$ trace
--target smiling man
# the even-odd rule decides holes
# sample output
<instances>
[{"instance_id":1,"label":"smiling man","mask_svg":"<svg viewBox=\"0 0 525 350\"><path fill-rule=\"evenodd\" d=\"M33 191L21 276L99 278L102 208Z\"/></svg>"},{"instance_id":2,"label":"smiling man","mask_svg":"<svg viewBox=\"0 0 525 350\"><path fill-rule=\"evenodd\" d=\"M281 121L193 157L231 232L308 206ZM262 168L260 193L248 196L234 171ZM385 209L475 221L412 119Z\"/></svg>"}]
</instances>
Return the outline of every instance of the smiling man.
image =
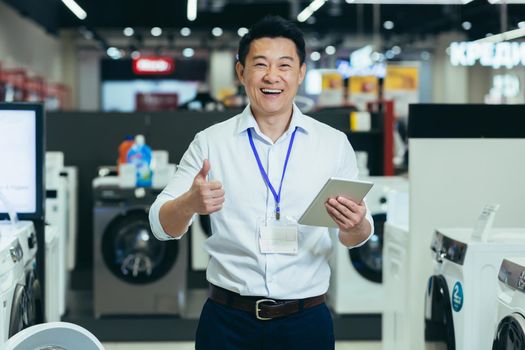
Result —
<instances>
[{"instance_id":1,"label":"smiling man","mask_svg":"<svg viewBox=\"0 0 525 350\"><path fill-rule=\"evenodd\" d=\"M356 203L344 197L332 198L326 202L326 210L339 226L338 230L298 225L297 220L329 177L357 179L355 154L345 134L302 114L292 101L305 76L305 45L302 33L294 24L279 17L268 16L257 23L240 41L236 72L251 102L241 114L198 133L181 160L175 176L151 207L150 220L153 232L160 239L178 239L186 232L195 214L210 214L212 233L204 247L211 256L207 270L207 278L210 283L209 297L203 308L196 336L196 350L253 350L258 349L285 350L329 350L335 347L331 315L324 302L330 275L328 260L332 247L332 237L338 237L339 243L350 248L364 244L372 232L372 220L364 203Z\"/></svg>"}]
</instances>

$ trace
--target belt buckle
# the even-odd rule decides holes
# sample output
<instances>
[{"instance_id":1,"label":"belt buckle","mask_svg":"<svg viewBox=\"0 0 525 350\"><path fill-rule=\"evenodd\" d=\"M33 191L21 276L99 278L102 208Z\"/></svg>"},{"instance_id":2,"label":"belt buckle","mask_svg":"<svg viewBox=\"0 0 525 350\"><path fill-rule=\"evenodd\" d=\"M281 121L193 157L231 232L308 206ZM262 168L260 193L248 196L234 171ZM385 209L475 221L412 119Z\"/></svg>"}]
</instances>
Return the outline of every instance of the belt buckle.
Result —
<instances>
[{"instance_id":1,"label":"belt buckle","mask_svg":"<svg viewBox=\"0 0 525 350\"><path fill-rule=\"evenodd\" d=\"M270 320L273 318L265 318L260 316L259 313L261 311L259 307L260 304L264 302L269 302L275 304L277 304L277 301L270 299L260 299L256 301L255 306L255 310L256 318L260 320Z\"/></svg>"}]
</instances>

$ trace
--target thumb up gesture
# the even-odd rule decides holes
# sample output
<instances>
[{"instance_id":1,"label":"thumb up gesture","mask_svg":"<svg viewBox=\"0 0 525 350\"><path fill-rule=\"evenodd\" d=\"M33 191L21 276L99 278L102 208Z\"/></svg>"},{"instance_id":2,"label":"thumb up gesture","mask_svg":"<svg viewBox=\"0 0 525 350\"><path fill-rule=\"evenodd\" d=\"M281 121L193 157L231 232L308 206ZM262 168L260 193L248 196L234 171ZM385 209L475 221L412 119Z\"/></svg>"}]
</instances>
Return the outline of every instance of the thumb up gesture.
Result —
<instances>
[{"instance_id":1,"label":"thumb up gesture","mask_svg":"<svg viewBox=\"0 0 525 350\"><path fill-rule=\"evenodd\" d=\"M222 184L218 181L209 181L206 179L211 168L209 161L205 159L202 167L198 174L195 177L192 185L189 191L190 203L193 211L201 215L206 215L221 210L224 202L224 191L222 188Z\"/></svg>"}]
</instances>

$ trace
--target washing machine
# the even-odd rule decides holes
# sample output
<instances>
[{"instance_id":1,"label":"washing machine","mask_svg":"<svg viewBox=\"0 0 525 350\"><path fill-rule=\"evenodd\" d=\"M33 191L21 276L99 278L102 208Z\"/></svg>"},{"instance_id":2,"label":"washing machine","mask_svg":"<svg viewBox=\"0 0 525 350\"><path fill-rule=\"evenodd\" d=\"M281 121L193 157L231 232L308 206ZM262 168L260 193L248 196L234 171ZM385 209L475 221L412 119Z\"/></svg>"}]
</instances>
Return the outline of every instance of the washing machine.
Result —
<instances>
[{"instance_id":1,"label":"washing machine","mask_svg":"<svg viewBox=\"0 0 525 350\"><path fill-rule=\"evenodd\" d=\"M67 245L66 249L67 253L66 262L68 271L74 270L76 261L76 257L77 247L76 249L78 230L77 226L78 204L78 168L73 166L65 166L60 172L60 176L66 179L67 188L66 192L67 194L67 222L68 226L67 233Z\"/></svg>"},{"instance_id":2,"label":"washing machine","mask_svg":"<svg viewBox=\"0 0 525 350\"><path fill-rule=\"evenodd\" d=\"M45 322L53 322L60 321L61 318L59 301L60 299L60 290L57 271L59 271L60 266L59 249L59 241L60 237L58 229L55 226L45 225L45 247L46 251L45 256L45 281L46 279L45 288Z\"/></svg>"},{"instance_id":3,"label":"washing machine","mask_svg":"<svg viewBox=\"0 0 525 350\"><path fill-rule=\"evenodd\" d=\"M37 270L37 262L36 258L37 250L37 240L35 228L32 221L19 221L14 223L5 221L0 223L0 230L3 236L9 236L18 238L23 252L23 262L25 274L25 283L24 283L27 300L26 314L24 316L25 327L27 327L44 322L43 316L42 295Z\"/></svg>"},{"instance_id":4,"label":"washing machine","mask_svg":"<svg viewBox=\"0 0 525 350\"><path fill-rule=\"evenodd\" d=\"M383 230L387 215L389 194L395 192L408 192L408 180L401 177L368 177L362 179L375 183L365 199L374 221L374 234L367 243L358 248L348 249L338 242L338 238L334 235L334 251L331 258L331 266L332 270L330 286L328 293L328 303L336 314L365 314L382 313L384 309L384 290L382 280L382 274L383 258L382 254L383 246Z\"/></svg>"},{"instance_id":5,"label":"washing machine","mask_svg":"<svg viewBox=\"0 0 525 350\"><path fill-rule=\"evenodd\" d=\"M148 216L149 208L161 190L148 188L123 188L113 185L108 185L109 181L98 181L94 179L94 204L94 309L96 317L107 315L178 315L183 312L186 294L186 278L188 259L187 236L179 240L161 241L157 240L151 231Z\"/></svg>"},{"instance_id":6,"label":"washing machine","mask_svg":"<svg viewBox=\"0 0 525 350\"><path fill-rule=\"evenodd\" d=\"M54 226L58 233L58 251L59 265L56 271L57 278L57 282L59 289L59 296L58 300L60 313L61 317L66 311L66 306L68 279L67 267L68 245L68 231L69 229L68 218L67 182L66 178L60 176L60 169L55 169L47 167L46 178L50 180L46 182L46 196L45 207L46 205L45 220L46 224ZM48 153L45 158L48 159Z\"/></svg>"},{"instance_id":7,"label":"washing machine","mask_svg":"<svg viewBox=\"0 0 525 350\"><path fill-rule=\"evenodd\" d=\"M525 349L525 251L517 258L508 258L504 259L501 265L498 276L499 283L498 294L498 309L496 327L492 350L518 350Z\"/></svg>"},{"instance_id":8,"label":"washing machine","mask_svg":"<svg viewBox=\"0 0 525 350\"><path fill-rule=\"evenodd\" d=\"M208 238L212 235L210 219L209 215L199 215L197 214L194 219L192 225L190 226L191 256L191 266L192 270L199 271L206 270L210 257L208 253L204 249L204 244L207 238Z\"/></svg>"},{"instance_id":9,"label":"washing machine","mask_svg":"<svg viewBox=\"0 0 525 350\"><path fill-rule=\"evenodd\" d=\"M0 349L7 339L25 328L27 324L28 305L27 294L25 288L26 281L22 247L18 238L12 235L5 235L0 227L0 326Z\"/></svg>"},{"instance_id":10,"label":"washing machine","mask_svg":"<svg viewBox=\"0 0 525 350\"><path fill-rule=\"evenodd\" d=\"M434 256L434 274L428 279L425 297L425 341L427 347L436 346L449 350L475 349L480 350L491 349L497 313L497 278L500 265L506 256L518 256L525 251L525 228L502 228L490 230L488 240L484 242L471 237L473 229L440 229L435 232L431 245Z\"/></svg>"}]
</instances>

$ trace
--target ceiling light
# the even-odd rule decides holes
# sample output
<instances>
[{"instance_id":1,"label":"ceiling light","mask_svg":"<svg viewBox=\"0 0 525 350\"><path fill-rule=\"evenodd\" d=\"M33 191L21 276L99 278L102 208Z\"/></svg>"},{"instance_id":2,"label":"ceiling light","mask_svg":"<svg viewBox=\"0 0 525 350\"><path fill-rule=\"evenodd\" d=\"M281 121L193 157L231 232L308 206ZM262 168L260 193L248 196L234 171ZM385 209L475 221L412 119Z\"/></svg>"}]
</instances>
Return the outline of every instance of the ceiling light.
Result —
<instances>
[{"instance_id":1,"label":"ceiling light","mask_svg":"<svg viewBox=\"0 0 525 350\"><path fill-rule=\"evenodd\" d=\"M518 28L525 28L525 21L521 21L517 24Z\"/></svg>"},{"instance_id":2,"label":"ceiling light","mask_svg":"<svg viewBox=\"0 0 525 350\"><path fill-rule=\"evenodd\" d=\"M383 27L387 30L392 30L394 27L394 23L392 21L388 20L383 23Z\"/></svg>"},{"instance_id":3,"label":"ceiling light","mask_svg":"<svg viewBox=\"0 0 525 350\"><path fill-rule=\"evenodd\" d=\"M464 21L462 24L463 29L465 30L469 30L473 27L472 26L471 22L467 21Z\"/></svg>"},{"instance_id":4,"label":"ceiling light","mask_svg":"<svg viewBox=\"0 0 525 350\"><path fill-rule=\"evenodd\" d=\"M188 0L187 3L187 18L189 21L193 21L196 19L197 15L197 0Z\"/></svg>"},{"instance_id":5,"label":"ceiling light","mask_svg":"<svg viewBox=\"0 0 525 350\"><path fill-rule=\"evenodd\" d=\"M506 4L525 4L525 0L504 0ZM501 0L489 0L489 3L494 4L500 4L504 2Z\"/></svg>"},{"instance_id":6,"label":"ceiling light","mask_svg":"<svg viewBox=\"0 0 525 350\"><path fill-rule=\"evenodd\" d=\"M80 20L84 20L87 16L87 13L73 0L62 0L63 3L67 6L69 10L75 14Z\"/></svg>"},{"instance_id":7,"label":"ceiling light","mask_svg":"<svg viewBox=\"0 0 525 350\"><path fill-rule=\"evenodd\" d=\"M134 29L130 27L126 27L123 31L123 34L127 37L131 37L134 33Z\"/></svg>"},{"instance_id":8,"label":"ceiling light","mask_svg":"<svg viewBox=\"0 0 525 350\"><path fill-rule=\"evenodd\" d=\"M403 4L414 5L439 4L443 5L447 4L456 5L460 5L469 3L474 0L346 0L347 3L351 3L374 4ZM519 1L521 0L505 0L508 2L515 1ZM501 0L494 0L499 1Z\"/></svg>"},{"instance_id":9,"label":"ceiling light","mask_svg":"<svg viewBox=\"0 0 525 350\"><path fill-rule=\"evenodd\" d=\"M238 29L237 34L241 37L242 37L248 33L250 31L247 29L248 28L242 27Z\"/></svg>"},{"instance_id":10,"label":"ceiling light","mask_svg":"<svg viewBox=\"0 0 525 350\"><path fill-rule=\"evenodd\" d=\"M185 48L182 53L184 57L189 58L193 57L194 55L194 49L190 48Z\"/></svg>"},{"instance_id":11,"label":"ceiling light","mask_svg":"<svg viewBox=\"0 0 525 350\"><path fill-rule=\"evenodd\" d=\"M114 47L109 47L106 52L108 56L112 58L113 59L118 59L122 57L122 53L121 52L118 48Z\"/></svg>"},{"instance_id":12,"label":"ceiling light","mask_svg":"<svg viewBox=\"0 0 525 350\"><path fill-rule=\"evenodd\" d=\"M153 27L151 30L151 35L155 37L157 37L161 35L162 33L162 29L158 27Z\"/></svg>"},{"instance_id":13,"label":"ceiling light","mask_svg":"<svg viewBox=\"0 0 525 350\"><path fill-rule=\"evenodd\" d=\"M190 28L186 27L182 27L184 28L181 28L180 32L181 36L186 37L190 36L191 35L191 31Z\"/></svg>"},{"instance_id":14,"label":"ceiling light","mask_svg":"<svg viewBox=\"0 0 525 350\"><path fill-rule=\"evenodd\" d=\"M136 59L140 57L140 52L138 50L134 50L131 54L131 57L134 59Z\"/></svg>"},{"instance_id":15,"label":"ceiling light","mask_svg":"<svg viewBox=\"0 0 525 350\"><path fill-rule=\"evenodd\" d=\"M331 55L335 54L336 50L336 48L334 46L330 45L325 48L325 52L327 55Z\"/></svg>"},{"instance_id":16,"label":"ceiling light","mask_svg":"<svg viewBox=\"0 0 525 350\"><path fill-rule=\"evenodd\" d=\"M222 28L218 27L214 27L212 30L212 35L216 37L220 37L223 33L223 32Z\"/></svg>"},{"instance_id":17,"label":"ceiling light","mask_svg":"<svg viewBox=\"0 0 525 350\"><path fill-rule=\"evenodd\" d=\"M319 61L320 57L321 59L321 54L319 52L315 51L311 53L310 57L312 61Z\"/></svg>"},{"instance_id":18,"label":"ceiling light","mask_svg":"<svg viewBox=\"0 0 525 350\"><path fill-rule=\"evenodd\" d=\"M395 54L391 51L393 50L388 50L387 52L386 50L385 56L387 59L391 59L394 58Z\"/></svg>"},{"instance_id":19,"label":"ceiling light","mask_svg":"<svg viewBox=\"0 0 525 350\"><path fill-rule=\"evenodd\" d=\"M396 45L397 46L393 46L391 49L392 53L395 55L399 55L401 52L402 51L400 47Z\"/></svg>"},{"instance_id":20,"label":"ceiling light","mask_svg":"<svg viewBox=\"0 0 525 350\"><path fill-rule=\"evenodd\" d=\"M305 9L298 14L297 19L300 23L305 21L316 11L324 4L326 0L313 0Z\"/></svg>"}]
</instances>

